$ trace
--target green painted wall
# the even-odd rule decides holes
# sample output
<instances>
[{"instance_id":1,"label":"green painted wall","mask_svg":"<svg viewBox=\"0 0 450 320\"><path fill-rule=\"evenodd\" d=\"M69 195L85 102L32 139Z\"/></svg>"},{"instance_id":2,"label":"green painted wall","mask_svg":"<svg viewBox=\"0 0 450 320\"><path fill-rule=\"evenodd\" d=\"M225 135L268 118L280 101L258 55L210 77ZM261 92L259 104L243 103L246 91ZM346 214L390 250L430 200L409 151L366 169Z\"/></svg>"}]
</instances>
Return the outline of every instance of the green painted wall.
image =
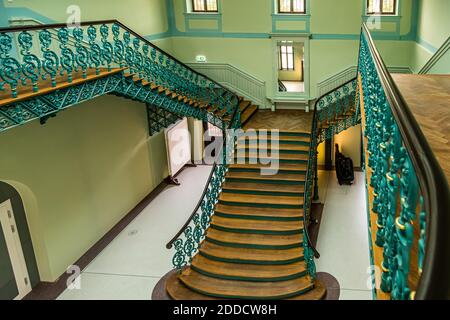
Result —
<instances>
[{"instance_id":1,"label":"green painted wall","mask_svg":"<svg viewBox=\"0 0 450 320\"><path fill-rule=\"evenodd\" d=\"M60 113L43 126L36 121L0 134L0 149L5 151L0 158L0 179L12 184L21 192L25 205L26 213L42 281L54 281L128 212L168 175L164 137L162 133L149 139L147 126L145 105L112 96L105 96Z\"/></svg>"},{"instance_id":2,"label":"green painted wall","mask_svg":"<svg viewBox=\"0 0 450 320\"><path fill-rule=\"evenodd\" d=\"M250 74L266 82L267 96L272 97L274 93L274 80L272 46L269 36L274 29L272 24L273 0L221 0L222 6L221 14L217 18L223 23L220 32L203 32L199 30L190 30L186 28L186 19L191 16L185 14L186 9L185 0L167 0L173 1L174 23L173 51L183 62L194 62L196 55L203 54L207 56L208 62L215 63L230 63ZM325 80L350 66L356 65L359 45L359 37L363 12L363 0L315 0L310 2L310 30L298 30L291 28L286 32L308 32L312 34L312 39L310 43L310 98L314 98L316 94L316 87L318 82ZM398 41L392 40L380 45L380 50L385 59L387 64L394 66L409 66L410 58L409 51L412 45L407 41ZM394 38L407 37L411 31L412 25L411 20L413 0L402 0L400 9L401 16L398 20L398 33L392 32L392 28L385 20L381 25L382 29L376 31L383 37L390 37ZM283 24L296 23L300 22L291 18Z\"/></svg>"},{"instance_id":3,"label":"green painted wall","mask_svg":"<svg viewBox=\"0 0 450 320\"><path fill-rule=\"evenodd\" d=\"M414 72L418 72L423 67L433 54L445 41L450 35L450 1L446 0L419 0L419 11L417 27L417 41L412 48L411 66ZM434 70L438 74L440 69L444 73L448 73L449 65L443 63L445 61L449 61L448 52L439 68Z\"/></svg>"},{"instance_id":4,"label":"green painted wall","mask_svg":"<svg viewBox=\"0 0 450 320\"><path fill-rule=\"evenodd\" d=\"M56 1L52 0L40 0L36 1L26 0L15 0L11 3L6 0L0 0L3 1L6 9L16 9L10 12L9 16L33 18L42 15L56 22L66 22L68 17L67 8L72 5L76 5L80 7L82 21L117 19L141 34L145 36L153 34L163 33L168 31L168 26L166 4L166 0L134 0L129 3L119 0L60 0Z\"/></svg>"},{"instance_id":5,"label":"green painted wall","mask_svg":"<svg viewBox=\"0 0 450 320\"><path fill-rule=\"evenodd\" d=\"M80 257L146 195L156 187L168 174L164 137L161 133L149 139L148 134L145 105L107 95L63 112L43 126L36 121L15 129L0 134L0 150L9 150L0 157L0 180L7 182L17 189L24 200L25 209L41 281L54 281L73 263ZM32 19L45 23L66 22L68 17L67 8L71 5L77 5L81 8L81 21L117 19L147 38L166 51L172 52L172 40L166 37L169 30L166 0L135 0L129 3L117 0L78 0L74 1L64 0L55 1L47 0L32 1L28 0L0 1L0 24L7 25L10 18Z\"/></svg>"},{"instance_id":6,"label":"green painted wall","mask_svg":"<svg viewBox=\"0 0 450 320\"><path fill-rule=\"evenodd\" d=\"M430 70L428 73L429 74L450 74L450 50L448 50Z\"/></svg>"},{"instance_id":7,"label":"green painted wall","mask_svg":"<svg viewBox=\"0 0 450 320\"><path fill-rule=\"evenodd\" d=\"M417 36L419 41L424 41L438 49L450 35L450 1L446 0L419 0L419 17L417 27Z\"/></svg>"}]
</instances>

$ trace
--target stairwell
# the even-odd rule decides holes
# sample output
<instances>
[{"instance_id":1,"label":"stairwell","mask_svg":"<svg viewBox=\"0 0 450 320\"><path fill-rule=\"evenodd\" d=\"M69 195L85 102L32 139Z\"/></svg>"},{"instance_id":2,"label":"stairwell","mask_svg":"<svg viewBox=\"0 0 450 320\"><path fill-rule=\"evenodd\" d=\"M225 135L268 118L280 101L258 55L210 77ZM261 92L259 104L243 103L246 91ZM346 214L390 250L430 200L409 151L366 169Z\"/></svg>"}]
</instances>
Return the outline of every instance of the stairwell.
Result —
<instances>
[{"instance_id":1,"label":"stairwell","mask_svg":"<svg viewBox=\"0 0 450 320\"><path fill-rule=\"evenodd\" d=\"M267 138L258 134L250 135L247 142L245 137L239 138L234 155L237 163L231 164L226 175L211 224L190 266L183 269L180 274L176 273L167 281L166 290L171 298L177 300L222 299L278 299L313 300L325 298L326 290L320 282L312 280L304 260L303 239L304 225L303 220L303 198L310 139L309 132L290 131L280 133L279 147L274 150L280 156L280 169L275 175L265 175L268 166L253 163L258 159L259 149L258 138Z\"/></svg>"}]
</instances>

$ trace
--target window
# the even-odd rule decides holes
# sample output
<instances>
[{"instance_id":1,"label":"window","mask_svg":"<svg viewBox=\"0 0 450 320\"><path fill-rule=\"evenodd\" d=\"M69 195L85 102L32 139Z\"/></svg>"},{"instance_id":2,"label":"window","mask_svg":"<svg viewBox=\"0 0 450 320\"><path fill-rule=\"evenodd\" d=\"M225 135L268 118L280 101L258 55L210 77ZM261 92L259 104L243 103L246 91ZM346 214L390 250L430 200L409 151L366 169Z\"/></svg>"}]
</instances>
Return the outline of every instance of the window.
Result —
<instances>
[{"instance_id":1,"label":"window","mask_svg":"<svg viewBox=\"0 0 450 320\"><path fill-rule=\"evenodd\" d=\"M367 0L367 14L394 15L396 14L396 4L397 0Z\"/></svg>"},{"instance_id":2,"label":"window","mask_svg":"<svg viewBox=\"0 0 450 320\"><path fill-rule=\"evenodd\" d=\"M192 0L192 8L193 12L218 12L218 5L217 1L219 0Z\"/></svg>"},{"instance_id":3,"label":"window","mask_svg":"<svg viewBox=\"0 0 450 320\"><path fill-rule=\"evenodd\" d=\"M278 13L299 14L304 14L306 13L306 9L305 0L278 0Z\"/></svg>"},{"instance_id":4,"label":"window","mask_svg":"<svg viewBox=\"0 0 450 320\"><path fill-rule=\"evenodd\" d=\"M285 46L280 46L280 70L287 71L292 71L295 69L294 62L294 47L292 46L287 46L283 45Z\"/></svg>"}]
</instances>

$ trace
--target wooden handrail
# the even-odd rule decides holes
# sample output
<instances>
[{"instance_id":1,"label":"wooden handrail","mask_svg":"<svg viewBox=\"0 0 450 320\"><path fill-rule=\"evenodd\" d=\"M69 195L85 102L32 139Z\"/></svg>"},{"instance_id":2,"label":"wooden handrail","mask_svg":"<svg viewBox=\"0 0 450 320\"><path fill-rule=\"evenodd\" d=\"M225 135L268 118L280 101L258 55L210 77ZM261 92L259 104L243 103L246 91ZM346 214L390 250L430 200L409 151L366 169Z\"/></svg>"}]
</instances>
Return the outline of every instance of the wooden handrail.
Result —
<instances>
[{"instance_id":1,"label":"wooden handrail","mask_svg":"<svg viewBox=\"0 0 450 320\"><path fill-rule=\"evenodd\" d=\"M430 146L408 106L387 69L385 64L374 43L367 26L363 23L362 32L366 37L369 49L373 57L377 72L393 115L397 124L404 144L412 162L422 194L427 215L427 230L425 258L423 264L423 272L420 278L415 298L421 300L449 299L450 295L450 254L450 233L447 229L450 225L450 191L447 180Z\"/></svg>"}]
</instances>

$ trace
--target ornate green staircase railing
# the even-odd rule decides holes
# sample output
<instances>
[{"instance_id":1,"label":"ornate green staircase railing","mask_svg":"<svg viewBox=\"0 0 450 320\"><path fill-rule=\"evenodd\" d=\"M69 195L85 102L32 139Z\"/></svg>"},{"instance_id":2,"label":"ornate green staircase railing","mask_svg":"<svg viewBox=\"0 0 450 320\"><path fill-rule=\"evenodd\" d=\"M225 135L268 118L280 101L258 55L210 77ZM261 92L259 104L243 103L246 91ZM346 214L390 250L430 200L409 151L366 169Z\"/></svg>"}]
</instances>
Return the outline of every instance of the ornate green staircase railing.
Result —
<instances>
[{"instance_id":1,"label":"ornate green staircase railing","mask_svg":"<svg viewBox=\"0 0 450 320\"><path fill-rule=\"evenodd\" d=\"M450 299L450 258L447 253L450 246L450 234L447 229L450 224L450 193L447 180L421 130L395 84L376 48L367 27L363 24L359 57L358 77L319 98L316 103L313 122L310 158L308 166L308 176L305 194L305 205L312 178L310 169L314 168L315 191L313 197L318 198L317 179L317 144L353 126L362 123L366 152L369 205L372 214L376 215L376 222L373 226L375 249L375 264L381 269L380 289L383 293L382 297L398 300L419 299Z\"/></svg>"},{"instance_id":2,"label":"ornate green staircase railing","mask_svg":"<svg viewBox=\"0 0 450 320\"><path fill-rule=\"evenodd\" d=\"M104 94L114 94L153 105L180 116L190 116L213 124L221 128L240 125L239 99L236 95L211 79L195 71L160 49L116 20L85 22L71 29L62 24L0 28L0 132L33 120L45 118L69 107Z\"/></svg>"},{"instance_id":3,"label":"ornate green staircase railing","mask_svg":"<svg viewBox=\"0 0 450 320\"><path fill-rule=\"evenodd\" d=\"M167 243L166 248L169 249L175 248L175 251L172 262L175 269L180 270L184 267L190 265L193 258L200 248L201 242L205 239L207 231L211 223L214 213L215 207L218 202L219 196L228 168L238 136L234 135L241 130L236 131L231 126L227 129L222 131L222 148L216 158L202 194L198 203L192 213L178 233Z\"/></svg>"},{"instance_id":4,"label":"ornate green staircase railing","mask_svg":"<svg viewBox=\"0 0 450 320\"><path fill-rule=\"evenodd\" d=\"M357 78L354 78L335 89L323 95L317 100L316 105L317 114L314 118L314 121L317 122L317 135L318 143L325 141L345 130L362 122L358 106Z\"/></svg>"},{"instance_id":5,"label":"ornate green staircase railing","mask_svg":"<svg viewBox=\"0 0 450 320\"><path fill-rule=\"evenodd\" d=\"M370 208L377 217L376 226L376 250L382 250L381 275L381 291L390 294L390 299L450 299L450 293L450 233L448 229L450 222L450 193L447 180L419 126L395 84L375 46L367 27L363 25L361 39L358 73L359 89L362 94L360 101L363 120L363 130L368 158L366 158L368 168Z\"/></svg>"}]
</instances>

